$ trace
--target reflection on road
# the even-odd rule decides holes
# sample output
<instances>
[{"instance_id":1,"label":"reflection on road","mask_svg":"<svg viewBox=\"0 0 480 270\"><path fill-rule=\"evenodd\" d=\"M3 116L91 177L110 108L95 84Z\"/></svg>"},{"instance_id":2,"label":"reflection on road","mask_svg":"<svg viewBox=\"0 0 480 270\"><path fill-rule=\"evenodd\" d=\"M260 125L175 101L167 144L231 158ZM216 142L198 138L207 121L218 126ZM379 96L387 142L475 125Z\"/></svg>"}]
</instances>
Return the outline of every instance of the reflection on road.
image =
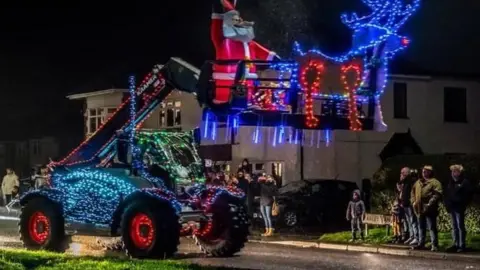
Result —
<instances>
[{"instance_id":1,"label":"reflection on road","mask_svg":"<svg viewBox=\"0 0 480 270\"><path fill-rule=\"evenodd\" d=\"M249 243L241 253L231 258L210 258L202 254L190 239L182 239L179 251L174 259L181 260L203 265L230 267L237 269L271 269L275 270L292 269L363 269L434 269L438 270L447 269L480 269L480 262L475 263L440 260L434 260L374 254L349 252L330 251L307 248L294 248L268 244ZM68 253L77 256L93 256L125 258L124 252L112 252L101 249L98 245L95 237L73 236L74 243L70 246ZM8 229L0 227L0 232L4 234L0 236L0 244L2 248L22 248L22 245L13 229Z\"/></svg>"}]
</instances>

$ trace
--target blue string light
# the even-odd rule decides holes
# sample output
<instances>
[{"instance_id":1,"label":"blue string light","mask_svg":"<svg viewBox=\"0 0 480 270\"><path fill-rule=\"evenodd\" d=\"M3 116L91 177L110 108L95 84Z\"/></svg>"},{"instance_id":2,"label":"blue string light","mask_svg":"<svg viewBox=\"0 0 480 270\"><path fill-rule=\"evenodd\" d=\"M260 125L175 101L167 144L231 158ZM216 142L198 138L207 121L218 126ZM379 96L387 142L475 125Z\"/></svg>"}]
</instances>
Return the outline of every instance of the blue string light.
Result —
<instances>
[{"instance_id":1,"label":"blue string light","mask_svg":"<svg viewBox=\"0 0 480 270\"><path fill-rule=\"evenodd\" d=\"M326 130L325 132L325 136L326 146L328 147L330 145L331 139L331 132L330 130Z\"/></svg>"},{"instance_id":2,"label":"blue string light","mask_svg":"<svg viewBox=\"0 0 480 270\"><path fill-rule=\"evenodd\" d=\"M357 94L356 103L365 103L370 101L372 96L380 113L375 113L375 121L386 127L381 116L381 107L379 98L383 93L387 84L388 65L390 60L399 52L407 48L410 43L410 39L397 33L400 27L402 27L411 16L419 9L421 0L412 0L412 4L405 4L404 0L363 0L361 1L371 9L371 14L361 17L355 13L349 14L341 14L341 20L346 26L353 30L352 37L352 45L350 50L338 56L330 56L317 49L312 49L306 52L302 50L298 42L294 42L294 50L298 56L315 55L333 63L342 64L359 57L363 56L364 68L361 82L358 89L359 91L367 86L371 89L368 97L361 94ZM328 99L347 101L349 95L333 94L317 94L313 97ZM377 81L372 85L370 81L373 71L377 76Z\"/></svg>"},{"instance_id":3,"label":"blue string light","mask_svg":"<svg viewBox=\"0 0 480 270\"><path fill-rule=\"evenodd\" d=\"M204 127L204 132L203 136L204 138L208 138L209 123L210 117L210 112L207 111L205 118Z\"/></svg>"}]
</instances>

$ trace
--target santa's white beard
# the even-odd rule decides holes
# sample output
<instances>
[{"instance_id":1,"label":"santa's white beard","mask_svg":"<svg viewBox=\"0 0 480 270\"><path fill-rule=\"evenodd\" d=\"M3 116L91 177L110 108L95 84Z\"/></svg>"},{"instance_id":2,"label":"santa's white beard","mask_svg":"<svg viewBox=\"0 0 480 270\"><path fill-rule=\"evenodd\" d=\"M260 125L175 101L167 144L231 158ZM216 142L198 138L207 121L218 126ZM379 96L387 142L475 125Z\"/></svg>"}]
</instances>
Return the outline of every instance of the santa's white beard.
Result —
<instances>
[{"instance_id":1,"label":"santa's white beard","mask_svg":"<svg viewBox=\"0 0 480 270\"><path fill-rule=\"evenodd\" d=\"M235 40L242 42L249 42L253 40L255 38L254 31L253 27L249 26L250 27L242 27L228 26L224 26L223 28L224 36L227 38Z\"/></svg>"}]
</instances>

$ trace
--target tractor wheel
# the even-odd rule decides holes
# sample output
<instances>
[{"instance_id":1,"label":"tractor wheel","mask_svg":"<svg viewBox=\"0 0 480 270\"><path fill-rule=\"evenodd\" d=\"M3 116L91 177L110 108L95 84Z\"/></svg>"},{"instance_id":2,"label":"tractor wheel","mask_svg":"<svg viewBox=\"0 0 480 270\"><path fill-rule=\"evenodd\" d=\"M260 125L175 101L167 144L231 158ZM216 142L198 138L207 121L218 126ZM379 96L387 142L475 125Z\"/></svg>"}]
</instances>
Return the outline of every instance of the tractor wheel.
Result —
<instances>
[{"instance_id":1,"label":"tractor wheel","mask_svg":"<svg viewBox=\"0 0 480 270\"><path fill-rule=\"evenodd\" d=\"M240 251L248 240L247 238L249 234L249 220L243 204L239 202L231 202L221 201L212 205L211 212L212 216L209 220L202 223L200 229L193 235L195 242L205 254L217 257L229 257Z\"/></svg>"},{"instance_id":2,"label":"tractor wheel","mask_svg":"<svg viewBox=\"0 0 480 270\"><path fill-rule=\"evenodd\" d=\"M71 241L71 237L65 234L64 221L60 205L57 204L45 198L34 198L28 202L22 209L20 216L19 229L20 238L25 248L32 250L45 250L57 252L63 252L67 250Z\"/></svg>"},{"instance_id":3,"label":"tractor wheel","mask_svg":"<svg viewBox=\"0 0 480 270\"><path fill-rule=\"evenodd\" d=\"M171 257L177 251L177 247L179 243L179 237L180 229L179 218L174 209L167 205L159 202L145 201L138 201L127 206L122 216L121 227L121 232L124 249L127 255L133 258L148 258L163 259Z\"/></svg>"}]
</instances>

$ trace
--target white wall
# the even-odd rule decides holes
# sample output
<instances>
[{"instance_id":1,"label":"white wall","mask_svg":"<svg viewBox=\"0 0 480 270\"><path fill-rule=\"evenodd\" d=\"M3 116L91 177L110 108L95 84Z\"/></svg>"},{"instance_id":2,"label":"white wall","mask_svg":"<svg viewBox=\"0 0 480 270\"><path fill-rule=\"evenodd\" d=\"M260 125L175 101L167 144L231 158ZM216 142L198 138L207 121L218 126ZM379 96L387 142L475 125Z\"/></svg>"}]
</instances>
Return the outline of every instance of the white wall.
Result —
<instances>
[{"instance_id":1,"label":"white wall","mask_svg":"<svg viewBox=\"0 0 480 270\"><path fill-rule=\"evenodd\" d=\"M378 155L391 137L396 132L405 132L410 128L413 136L417 141L424 152L429 154L456 153L480 153L480 147L480 133L480 106L475 105L480 98L480 83L472 81L464 81L440 79L433 79L429 77L393 76L389 82L382 98L382 103L384 119L388 126L388 131L383 133L372 131L353 132L347 131L332 131L330 145L326 146L325 133L321 132L321 142L317 148L318 131L306 131L304 147L304 175L306 179L324 178L329 179L334 178L356 182L360 185L362 178L370 178L380 165L381 161ZM262 134L263 140L257 144L252 143L252 137L255 127L241 127L232 148L232 165L235 169L244 157L254 161L285 161L284 183L300 179L300 145L286 144L273 147L268 138L268 133L272 138L273 128L262 128ZM467 99L468 123L444 123L443 118L443 101L444 87L467 87ZM196 100L195 95L173 91L165 101L182 101L182 130L190 130L199 126L203 129L201 121L202 111ZM394 82L407 82L407 102L409 119L393 119L393 86ZM87 106L91 108L96 107L117 106L121 100L121 93L107 95L87 98ZM202 145L230 143L230 137L225 136L225 129L219 128L217 132L217 137L215 141L202 139ZM159 128L159 107L151 115L144 124L145 128ZM314 139L313 147L309 145L312 135Z\"/></svg>"},{"instance_id":2,"label":"white wall","mask_svg":"<svg viewBox=\"0 0 480 270\"><path fill-rule=\"evenodd\" d=\"M332 132L332 141L327 148L323 142L321 148L305 148L305 178L334 178L336 175L338 179L356 181L360 186L361 178L371 178L373 174L381 164L379 154L395 132L404 133L410 128L413 136L424 152L428 154L461 153L480 153L480 106L475 105L480 98L480 83L469 81L462 81L426 78L404 78L394 77L388 84L382 99L382 107L384 119L388 126L388 131L383 133L372 131L353 132L340 130ZM468 123L444 123L443 106L444 87L467 87L467 109ZM407 83L407 101L408 119L393 119L393 82L402 82Z\"/></svg>"},{"instance_id":3,"label":"white wall","mask_svg":"<svg viewBox=\"0 0 480 270\"><path fill-rule=\"evenodd\" d=\"M91 96L86 98L87 108L87 109L94 108L112 107L116 107L120 105L122 101L123 96L123 92L113 92L115 93L111 93L104 95Z\"/></svg>"},{"instance_id":4,"label":"white wall","mask_svg":"<svg viewBox=\"0 0 480 270\"><path fill-rule=\"evenodd\" d=\"M475 104L480 100L480 84L473 81L461 81L441 79L426 79L422 80L412 79L395 79L390 81L382 99L384 119L388 126L390 132L404 132L410 128L413 136L417 141L425 153L476 153L480 152L480 148L478 143L474 138L479 138L480 126L480 107ZM467 123L447 123L443 121L444 87L463 87L467 89ZM407 95L408 115L409 119L393 119L393 82L407 82Z\"/></svg>"}]
</instances>

